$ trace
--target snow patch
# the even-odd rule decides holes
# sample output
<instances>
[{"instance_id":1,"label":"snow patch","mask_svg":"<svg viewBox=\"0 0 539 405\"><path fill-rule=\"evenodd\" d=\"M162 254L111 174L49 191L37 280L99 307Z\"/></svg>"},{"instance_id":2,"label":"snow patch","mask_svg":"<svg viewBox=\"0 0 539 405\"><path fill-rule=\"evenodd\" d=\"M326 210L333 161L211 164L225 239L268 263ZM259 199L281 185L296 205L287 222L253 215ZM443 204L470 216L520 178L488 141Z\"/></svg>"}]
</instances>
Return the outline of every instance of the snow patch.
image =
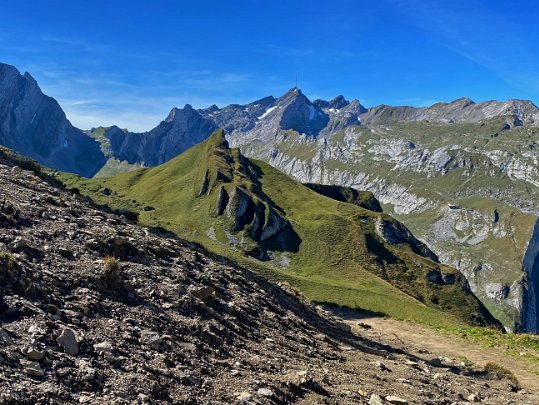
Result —
<instances>
[{"instance_id":1,"label":"snow patch","mask_svg":"<svg viewBox=\"0 0 539 405\"><path fill-rule=\"evenodd\" d=\"M318 113L314 107L315 106L309 105L308 104L309 114L309 120L311 120L311 121L315 118Z\"/></svg>"},{"instance_id":2,"label":"snow patch","mask_svg":"<svg viewBox=\"0 0 539 405\"><path fill-rule=\"evenodd\" d=\"M262 115L258 117L259 120L263 119L265 117L273 111L279 107L277 106L273 106L275 107L272 107L266 110Z\"/></svg>"}]
</instances>

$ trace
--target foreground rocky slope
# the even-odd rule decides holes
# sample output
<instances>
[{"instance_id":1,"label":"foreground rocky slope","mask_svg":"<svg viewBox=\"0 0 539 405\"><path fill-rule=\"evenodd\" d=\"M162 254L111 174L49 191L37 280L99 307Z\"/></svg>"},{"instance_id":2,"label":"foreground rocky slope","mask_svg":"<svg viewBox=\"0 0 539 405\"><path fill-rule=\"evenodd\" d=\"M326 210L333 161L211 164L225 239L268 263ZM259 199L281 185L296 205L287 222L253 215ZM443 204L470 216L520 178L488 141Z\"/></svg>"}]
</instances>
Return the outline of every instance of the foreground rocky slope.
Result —
<instances>
[{"instance_id":1,"label":"foreground rocky slope","mask_svg":"<svg viewBox=\"0 0 539 405\"><path fill-rule=\"evenodd\" d=\"M0 403L186 403L337 403L438 404L459 401L483 401L495 404L532 404L535 398L522 391L518 392L514 382L466 368L449 359L439 360L430 355L414 356L350 333L342 321L288 293L276 285L198 247L157 230L142 228L130 223L122 216L100 210L81 197L59 189L32 164L18 159L16 163L3 152L0 156L0 318Z\"/></svg>"}]
</instances>

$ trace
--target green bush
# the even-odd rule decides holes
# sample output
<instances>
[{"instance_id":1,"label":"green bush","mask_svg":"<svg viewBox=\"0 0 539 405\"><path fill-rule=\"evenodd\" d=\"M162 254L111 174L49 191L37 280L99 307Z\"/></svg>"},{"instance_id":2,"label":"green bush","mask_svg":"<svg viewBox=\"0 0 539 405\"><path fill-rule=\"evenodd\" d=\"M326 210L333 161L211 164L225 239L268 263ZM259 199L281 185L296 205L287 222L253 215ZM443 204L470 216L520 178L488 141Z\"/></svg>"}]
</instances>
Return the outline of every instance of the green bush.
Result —
<instances>
[{"instance_id":1,"label":"green bush","mask_svg":"<svg viewBox=\"0 0 539 405\"><path fill-rule=\"evenodd\" d=\"M120 286L122 282L122 278L119 260L111 256L107 256L102 259L103 268L100 274L100 278L104 285L109 288L114 288Z\"/></svg>"},{"instance_id":2,"label":"green bush","mask_svg":"<svg viewBox=\"0 0 539 405\"><path fill-rule=\"evenodd\" d=\"M517 388L520 387L518 380L514 374L514 373L502 366L496 363L492 362L488 362L484 368L484 372L489 375L494 376L501 380L504 379L510 380Z\"/></svg>"},{"instance_id":3,"label":"green bush","mask_svg":"<svg viewBox=\"0 0 539 405\"><path fill-rule=\"evenodd\" d=\"M11 254L7 252L1 251L0 252L0 268L2 269L9 270L13 268L15 264L15 262Z\"/></svg>"}]
</instances>

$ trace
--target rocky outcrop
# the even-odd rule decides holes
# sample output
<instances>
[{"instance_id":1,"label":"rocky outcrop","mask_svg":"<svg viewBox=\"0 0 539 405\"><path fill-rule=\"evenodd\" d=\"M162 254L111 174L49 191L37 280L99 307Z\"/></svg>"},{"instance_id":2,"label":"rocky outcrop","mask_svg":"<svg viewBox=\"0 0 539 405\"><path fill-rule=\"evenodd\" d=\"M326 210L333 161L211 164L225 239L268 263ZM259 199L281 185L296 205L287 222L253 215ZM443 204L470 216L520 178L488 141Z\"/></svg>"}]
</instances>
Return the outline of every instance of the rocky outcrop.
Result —
<instances>
[{"instance_id":1,"label":"rocky outcrop","mask_svg":"<svg viewBox=\"0 0 539 405\"><path fill-rule=\"evenodd\" d=\"M525 332L539 334L539 220L535 226L524 257L523 267L524 275L524 286L520 330Z\"/></svg>"},{"instance_id":2,"label":"rocky outcrop","mask_svg":"<svg viewBox=\"0 0 539 405\"><path fill-rule=\"evenodd\" d=\"M73 172L89 177L93 176L104 164L106 159L100 148L99 143L71 125L61 108L55 100L44 95L41 91L37 83L29 73L21 75L17 69L9 65L0 64L0 144L32 158L49 167L64 171Z\"/></svg>"},{"instance_id":3,"label":"rocky outcrop","mask_svg":"<svg viewBox=\"0 0 539 405\"><path fill-rule=\"evenodd\" d=\"M250 236L256 241L261 242L275 236L290 225L283 215L274 208L271 200L264 198L264 200L260 199L261 196L254 195L242 187L234 186L229 195L224 187L220 189L216 211L218 215L226 214L233 222L231 231L236 232L248 229Z\"/></svg>"},{"instance_id":4,"label":"rocky outcrop","mask_svg":"<svg viewBox=\"0 0 539 405\"><path fill-rule=\"evenodd\" d=\"M141 164L145 166L156 166L169 160L196 144L207 138L217 127L213 121L206 118L188 104L182 109L173 108L166 119L160 123L157 127L146 133L132 133L123 131L116 127L112 127L104 132L104 137L109 140L112 156L121 161L126 161L131 164Z\"/></svg>"},{"instance_id":5,"label":"rocky outcrop","mask_svg":"<svg viewBox=\"0 0 539 405\"><path fill-rule=\"evenodd\" d=\"M245 225L254 221L256 215L255 214L256 206L254 202L247 193L245 189L238 187L234 187L231 193L230 199L226 209L227 214L233 219L234 224L232 230L237 231L244 229Z\"/></svg>"},{"instance_id":6,"label":"rocky outcrop","mask_svg":"<svg viewBox=\"0 0 539 405\"><path fill-rule=\"evenodd\" d=\"M345 202L356 205L371 211L378 212L382 212L382 207L372 192L366 191L359 191L353 188L334 185L325 185L313 183L304 183L305 186L318 193L338 201Z\"/></svg>"},{"instance_id":7,"label":"rocky outcrop","mask_svg":"<svg viewBox=\"0 0 539 405\"><path fill-rule=\"evenodd\" d=\"M262 190L257 178L256 170L252 169L250 162L241 155L238 150L231 150L225 138L223 129L214 133L206 142L205 155L203 159L209 168L204 170L200 191L196 194L197 198L210 196L213 190L217 190L215 205L213 211L217 217L223 216L230 220L230 224L226 226L228 232L232 235L242 232L248 235L248 239L257 245L253 248L252 243L247 243L247 253L260 258L266 257L260 244L266 240L287 232L291 226L285 215ZM237 239L234 235L229 239L236 245Z\"/></svg>"},{"instance_id":8,"label":"rocky outcrop","mask_svg":"<svg viewBox=\"0 0 539 405\"><path fill-rule=\"evenodd\" d=\"M422 256L429 258L435 262L439 262L439 260L435 253L430 250L427 245L415 238L409 230L402 224L392 218L387 218L379 217L376 222L375 229L379 236L388 243L395 245L404 244L409 245L414 252Z\"/></svg>"}]
</instances>

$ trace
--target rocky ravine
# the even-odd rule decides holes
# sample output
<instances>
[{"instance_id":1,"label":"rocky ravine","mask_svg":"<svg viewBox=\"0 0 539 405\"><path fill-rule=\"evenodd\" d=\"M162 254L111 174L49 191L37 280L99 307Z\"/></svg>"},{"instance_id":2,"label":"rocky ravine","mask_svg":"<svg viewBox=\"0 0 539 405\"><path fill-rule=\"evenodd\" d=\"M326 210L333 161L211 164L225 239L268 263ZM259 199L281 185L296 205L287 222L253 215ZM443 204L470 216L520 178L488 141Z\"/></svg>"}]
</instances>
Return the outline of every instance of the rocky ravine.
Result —
<instances>
[{"instance_id":1,"label":"rocky ravine","mask_svg":"<svg viewBox=\"0 0 539 405\"><path fill-rule=\"evenodd\" d=\"M123 217L97 208L81 197L59 189L47 177L14 165L13 161L0 158L0 165L0 379L2 387L0 403L179 403L292 403L302 401L308 403L437 404L467 401L507 404L532 404L535 398L522 391L516 392L513 383L469 370L448 359L432 359L432 355L416 357L353 334L341 321L320 308L303 301L280 287L198 247L156 230L142 228L130 223Z\"/></svg>"}]
</instances>

